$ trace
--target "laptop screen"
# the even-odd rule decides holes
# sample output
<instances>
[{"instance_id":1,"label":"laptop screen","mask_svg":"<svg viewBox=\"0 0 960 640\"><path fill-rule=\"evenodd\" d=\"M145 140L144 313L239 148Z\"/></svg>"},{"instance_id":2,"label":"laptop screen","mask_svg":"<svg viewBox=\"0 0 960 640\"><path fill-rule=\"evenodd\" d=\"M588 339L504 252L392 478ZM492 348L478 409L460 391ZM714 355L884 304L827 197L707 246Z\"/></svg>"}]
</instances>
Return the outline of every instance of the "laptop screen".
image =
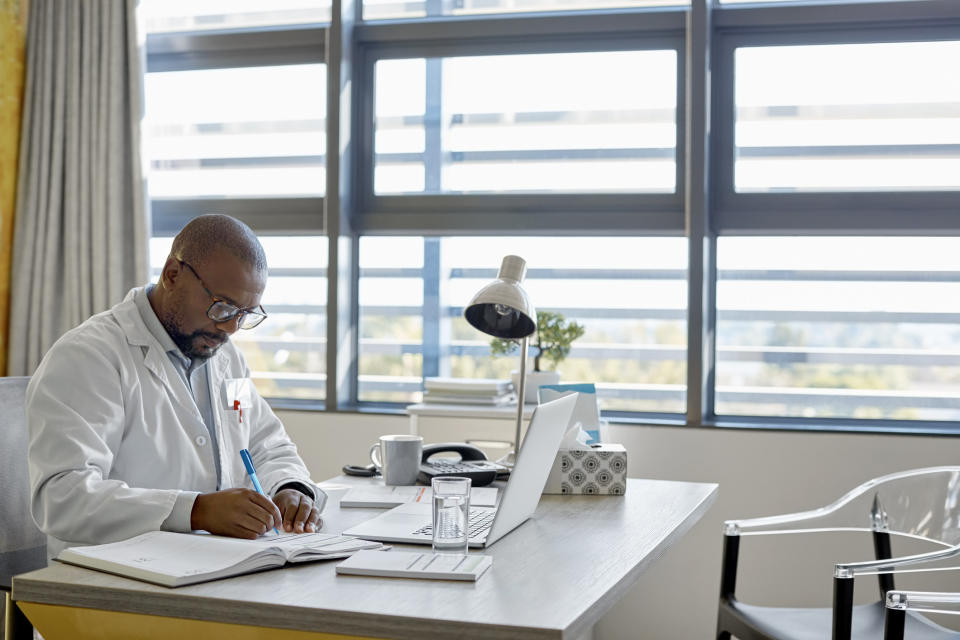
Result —
<instances>
[{"instance_id":1,"label":"laptop screen","mask_svg":"<svg viewBox=\"0 0 960 640\"><path fill-rule=\"evenodd\" d=\"M573 414L578 394L571 394L537 406L532 417L495 517L486 540L487 546L529 518L535 510L555 460L559 447Z\"/></svg>"}]
</instances>

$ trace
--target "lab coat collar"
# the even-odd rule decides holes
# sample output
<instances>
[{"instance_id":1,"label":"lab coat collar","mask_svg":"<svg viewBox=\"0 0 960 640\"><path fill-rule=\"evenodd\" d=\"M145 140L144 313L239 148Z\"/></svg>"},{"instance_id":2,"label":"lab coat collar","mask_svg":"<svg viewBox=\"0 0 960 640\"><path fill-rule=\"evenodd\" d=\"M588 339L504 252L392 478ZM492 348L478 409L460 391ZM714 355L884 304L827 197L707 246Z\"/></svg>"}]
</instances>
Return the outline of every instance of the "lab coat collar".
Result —
<instances>
[{"instance_id":1,"label":"lab coat collar","mask_svg":"<svg viewBox=\"0 0 960 640\"><path fill-rule=\"evenodd\" d=\"M175 382L171 378L177 378L176 383L180 383L179 377L168 375L167 367L172 367L164 348L149 330L143 320L135 301L135 297L144 287L131 289L122 302L113 307L111 311L130 345L144 347L144 364L167 388L173 397L179 398L183 395L173 388ZM225 345L208 362L208 379L211 385L211 391L215 394L223 381L224 373L228 368L224 351ZM193 409L198 412L194 404Z\"/></svg>"},{"instance_id":2,"label":"lab coat collar","mask_svg":"<svg viewBox=\"0 0 960 640\"><path fill-rule=\"evenodd\" d=\"M163 348L144 323L135 302L135 295L144 288L140 287L131 290L122 302L113 307L112 312L130 345L135 346L146 347L144 355L144 365L163 382L165 386L170 387L170 382L163 365L167 358Z\"/></svg>"}]
</instances>

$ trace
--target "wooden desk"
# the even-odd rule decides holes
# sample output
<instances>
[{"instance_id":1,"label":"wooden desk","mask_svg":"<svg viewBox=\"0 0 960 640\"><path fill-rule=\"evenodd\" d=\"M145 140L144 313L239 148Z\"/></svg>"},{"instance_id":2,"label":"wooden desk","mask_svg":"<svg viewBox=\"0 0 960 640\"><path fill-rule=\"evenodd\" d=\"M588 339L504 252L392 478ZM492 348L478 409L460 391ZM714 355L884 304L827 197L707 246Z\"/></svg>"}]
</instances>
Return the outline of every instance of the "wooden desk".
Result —
<instances>
[{"instance_id":1,"label":"wooden desk","mask_svg":"<svg viewBox=\"0 0 960 640\"><path fill-rule=\"evenodd\" d=\"M699 520L716 497L718 485L630 479L625 496L543 496L534 517L484 551L495 559L492 567L476 584L336 575L333 562L319 562L174 589L170 589L60 563L13 578L13 598L47 640L168 637L173 638L290 639L362 637L417 639L468 638L482 640L568 639L589 636L595 623L638 579L645 569ZM341 531L376 514L378 510L339 508L334 502L324 513L325 531ZM340 477L333 481L356 485L370 480ZM426 547L397 545L412 550Z\"/></svg>"}]
</instances>

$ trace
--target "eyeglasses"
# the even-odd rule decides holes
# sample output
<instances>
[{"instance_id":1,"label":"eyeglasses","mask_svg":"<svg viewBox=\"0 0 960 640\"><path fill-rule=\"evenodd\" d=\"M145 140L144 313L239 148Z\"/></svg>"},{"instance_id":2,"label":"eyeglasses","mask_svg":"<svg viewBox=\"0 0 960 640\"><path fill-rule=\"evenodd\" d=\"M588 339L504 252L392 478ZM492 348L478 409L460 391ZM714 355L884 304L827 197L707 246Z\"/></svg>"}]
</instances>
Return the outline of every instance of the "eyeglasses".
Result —
<instances>
[{"instance_id":1,"label":"eyeglasses","mask_svg":"<svg viewBox=\"0 0 960 640\"><path fill-rule=\"evenodd\" d=\"M186 262L178 260L180 264L190 269L213 302L207 310L206 315L212 320L218 323L228 322L239 316L239 329L253 329L265 320L267 316L261 304L257 306L258 310L242 309L218 296L214 295L207 287L194 268Z\"/></svg>"}]
</instances>

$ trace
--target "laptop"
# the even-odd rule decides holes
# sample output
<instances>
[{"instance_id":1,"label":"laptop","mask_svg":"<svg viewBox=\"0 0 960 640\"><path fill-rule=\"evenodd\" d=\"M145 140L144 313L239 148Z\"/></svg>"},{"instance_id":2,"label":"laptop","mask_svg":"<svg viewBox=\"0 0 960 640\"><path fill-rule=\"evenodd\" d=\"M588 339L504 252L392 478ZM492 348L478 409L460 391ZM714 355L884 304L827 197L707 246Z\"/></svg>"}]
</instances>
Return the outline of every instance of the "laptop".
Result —
<instances>
[{"instance_id":1,"label":"laptop","mask_svg":"<svg viewBox=\"0 0 960 640\"><path fill-rule=\"evenodd\" d=\"M470 506L469 546L483 548L491 545L531 517L538 503L564 434L572 417L578 394L571 394L538 406L535 410L510 477L504 490L498 508ZM378 541L426 544L432 544L432 506L428 503L405 503L361 524L346 530L342 534Z\"/></svg>"}]
</instances>

